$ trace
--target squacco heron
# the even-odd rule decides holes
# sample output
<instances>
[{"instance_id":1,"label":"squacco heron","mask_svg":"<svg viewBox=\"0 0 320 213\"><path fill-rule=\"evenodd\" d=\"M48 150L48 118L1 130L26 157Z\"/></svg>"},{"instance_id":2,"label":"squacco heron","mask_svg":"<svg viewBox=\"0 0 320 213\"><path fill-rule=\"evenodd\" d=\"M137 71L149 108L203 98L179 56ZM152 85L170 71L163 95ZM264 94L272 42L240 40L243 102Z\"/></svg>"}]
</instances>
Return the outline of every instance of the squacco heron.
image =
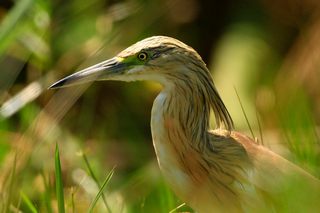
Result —
<instances>
[{"instance_id":1,"label":"squacco heron","mask_svg":"<svg viewBox=\"0 0 320 213\"><path fill-rule=\"evenodd\" d=\"M68 86L99 80L110 80L125 81L148 80L160 83L163 88L155 100L152 108L151 119L151 127L153 143L159 166L166 180L179 198L199 213L216 212L260 212L276 212L277 208L282 209L277 204L277 196L282 196L281 192L287 188L286 184L288 180L298 180L309 186L309 190L319 190L320 182L314 177L290 162L264 147L245 135L235 131L232 119L216 89L209 71L202 59L194 49L175 39L163 36L154 36L136 43L124 50L115 57L68 76L53 84L50 88L56 88ZM209 125L210 110L215 114L216 130L210 130Z\"/></svg>"}]
</instances>

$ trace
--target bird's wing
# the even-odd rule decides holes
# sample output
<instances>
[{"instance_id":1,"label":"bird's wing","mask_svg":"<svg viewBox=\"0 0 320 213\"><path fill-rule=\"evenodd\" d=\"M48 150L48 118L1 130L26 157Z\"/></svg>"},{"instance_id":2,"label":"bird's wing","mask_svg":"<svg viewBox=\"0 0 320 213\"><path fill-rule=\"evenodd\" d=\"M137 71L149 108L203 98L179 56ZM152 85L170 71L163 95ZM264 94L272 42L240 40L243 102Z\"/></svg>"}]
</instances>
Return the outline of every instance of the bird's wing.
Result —
<instances>
[{"instance_id":1,"label":"bird's wing","mask_svg":"<svg viewBox=\"0 0 320 213\"><path fill-rule=\"evenodd\" d=\"M298 211L302 210L306 212L306 208L312 211L316 209L319 210L318 202L320 197L320 181L310 174L301 168L263 146L256 143L255 141L243 134L238 132L232 132L231 137L233 138L245 148L253 167L250 179L255 186L257 190L264 194L268 198L272 200L277 209L281 209L281 211L293 210L294 209Z\"/></svg>"},{"instance_id":2,"label":"bird's wing","mask_svg":"<svg viewBox=\"0 0 320 213\"><path fill-rule=\"evenodd\" d=\"M316 187L320 187L320 181L310 174L296 165L270 150L262 145L257 144L254 140L243 134L238 132L232 132L231 137L233 138L244 147L257 173L262 176L261 179L266 179L273 183L275 182L274 178L281 177L289 178L287 177L292 175L292 178L301 178L309 182ZM263 181L264 185L267 181Z\"/></svg>"}]
</instances>

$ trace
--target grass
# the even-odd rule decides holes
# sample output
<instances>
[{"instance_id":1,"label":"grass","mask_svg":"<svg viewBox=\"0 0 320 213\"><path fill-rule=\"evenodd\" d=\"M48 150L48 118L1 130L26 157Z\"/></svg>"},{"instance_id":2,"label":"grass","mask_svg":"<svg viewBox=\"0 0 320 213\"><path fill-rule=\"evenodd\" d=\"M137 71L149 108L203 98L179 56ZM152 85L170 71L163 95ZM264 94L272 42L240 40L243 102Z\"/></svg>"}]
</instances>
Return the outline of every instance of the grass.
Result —
<instances>
[{"instance_id":1,"label":"grass","mask_svg":"<svg viewBox=\"0 0 320 213\"><path fill-rule=\"evenodd\" d=\"M33 5L34 0L22 0L17 2L17 3L12 9L8 15L6 16L4 20L2 20L0 31L0 42L1 40L0 49L0 55L1 53L1 56L8 46L14 42L14 40L24 24L25 24L24 19L24 17L28 12Z\"/></svg>"},{"instance_id":2,"label":"grass","mask_svg":"<svg viewBox=\"0 0 320 213\"><path fill-rule=\"evenodd\" d=\"M96 205L98 201L101 196L104 196L104 194L103 192L105 188L108 184L112 177L114 173L115 167L109 172L109 173L106 177L106 178L102 184L99 188L99 190L97 194L91 204L90 204L88 212L90 213L94 211L93 210ZM103 198L105 204L108 211L108 212L112 212L110 208L107 203L106 198ZM96 182L98 185L99 186L98 182Z\"/></svg>"},{"instance_id":3,"label":"grass","mask_svg":"<svg viewBox=\"0 0 320 213\"><path fill-rule=\"evenodd\" d=\"M89 212L92 212L94 207L100 196L102 196L102 199L109 213L111 210L108 204L104 193L103 192L103 191L107 184L110 180L114 172L115 167L113 168L107 176L105 180L101 186L95 174L94 173L92 168L85 154L83 153L82 152L82 156L88 171L89 171L90 176L91 176L99 188L99 191L95 199L91 204L89 210Z\"/></svg>"},{"instance_id":4,"label":"grass","mask_svg":"<svg viewBox=\"0 0 320 213\"><path fill-rule=\"evenodd\" d=\"M13 199L15 186L16 170L16 160L17 156L15 155L14 154L14 159L13 164L11 168L11 173L10 171L8 180L10 181L5 181L3 186L7 192L7 194L3 194L5 195L2 197L2 209L0 209L4 212L8 212L10 208L10 205L14 202Z\"/></svg>"},{"instance_id":5,"label":"grass","mask_svg":"<svg viewBox=\"0 0 320 213\"><path fill-rule=\"evenodd\" d=\"M178 211L178 210L186 205L187 204L183 203L182 204L171 210L169 213L174 213Z\"/></svg>"},{"instance_id":6,"label":"grass","mask_svg":"<svg viewBox=\"0 0 320 213\"><path fill-rule=\"evenodd\" d=\"M23 201L26 205L27 206L27 210L32 213L36 213L38 212L36 206L34 206L34 205L29 197L22 191L21 190L20 194Z\"/></svg>"},{"instance_id":7,"label":"grass","mask_svg":"<svg viewBox=\"0 0 320 213\"><path fill-rule=\"evenodd\" d=\"M94 208L96 207L98 201L102 196L102 199L108 212L112 212L110 208L107 203L106 196L105 198L104 191L105 189L112 177L114 173L115 169L115 167L110 171L101 185L99 183L85 154L82 154L84 161L89 172L91 176L95 182L99 187L99 190L88 208L88 213L90 213L94 212ZM56 193L58 208L58 213L62 213L66 212L65 207L64 189L63 182L61 166L59 150L58 144L56 144L55 157L55 175L56 189ZM21 193L22 198L25 202L30 210L30 211L35 212L37 212L36 208L24 193ZM72 192L72 212L75 212L74 208L74 195Z\"/></svg>"},{"instance_id":8,"label":"grass","mask_svg":"<svg viewBox=\"0 0 320 213\"><path fill-rule=\"evenodd\" d=\"M58 211L59 213L63 213L65 212L64 195L64 191L62 175L60 159L58 144L56 144L55 157L55 174L56 188L56 192L58 207Z\"/></svg>"},{"instance_id":9,"label":"grass","mask_svg":"<svg viewBox=\"0 0 320 213\"><path fill-rule=\"evenodd\" d=\"M241 99L235 87L234 90L238 99L241 109L247 124L251 134L252 138L254 139L256 138L254 134L251 126L247 115L245 111L244 107L241 101Z\"/></svg>"},{"instance_id":10,"label":"grass","mask_svg":"<svg viewBox=\"0 0 320 213\"><path fill-rule=\"evenodd\" d=\"M48 178L46 176L44 172L42 172L41 175L44 185L44 191L42 197L42 202L44 205L45 212L52 213L53 213L53 210L51 202L51 193L52 189L50 187L48 182Z\"/></svg>"},{"instance_id":11,"label":"grass","mask_svg":"<svg viewBox=\"0 0 320 213\"><path fill-rule=\"evenodd\" d=\"M155 96L159 91L159 86L149 83L137 83L127 84L115 82L96 83L84 92L79 88L56 91L46 90L47 86L59 78L112 56L122 49L144 37L159 34L164 34L179 38L194 47L203 57L212 70L223 100L234 97L228 107L241 131L260 132L261 141L270 147L281 147L279 153L289 153L288 158L315 176L320 178L319 99L318 87L319 83L316 67L306 71L303 65L317 64L312 54L320 51L303 51L308 44L298 45L299 37L277 22L264 23L265 17L257 17L265 8L255 5L248 8L234 6L225 13L219 13L219 19L212 19L211 7L202 5L189 16L194 21L188 23L184 16L174 17L188 13L179 11L173 3L170 7L159 0L143 1L136 0L114 4L100 0L89 1L75 0L59 4L55 1L37 0L21 0L10 6L1 5L0 48L0 157L0 212L106 212L188 212L193 211L177 198L162 178L154 154L150 132L150 109ZM222 92L231 88L235 84L241 107L237 105L236 97ZM33 83L39 83L40 92L31 90L15 96ZM14 103L8 107L17 111L5 117L3 103ZM300 33L307 38L312 30L308 24L302 28ZM287 195L282 200L294 203L295 197ZM311 47L317 48L319 41L315 39L305 39L315 43ZM217 21L210 27L205 24L211 20ZM304 184L296 182L291 191L296 192L295 186ZM256 117L260 118L256 126L252 120ZM78 150L84 150L81 157L77 156ZM286 63L291 64L287 69L282 68ZM217 58L210 59L210 54ZM224 59L220 64L219 57ZM116 173L113 165L117 165ZM219 79L219 73L224 77Z\"/></svg>"}]
</instances>

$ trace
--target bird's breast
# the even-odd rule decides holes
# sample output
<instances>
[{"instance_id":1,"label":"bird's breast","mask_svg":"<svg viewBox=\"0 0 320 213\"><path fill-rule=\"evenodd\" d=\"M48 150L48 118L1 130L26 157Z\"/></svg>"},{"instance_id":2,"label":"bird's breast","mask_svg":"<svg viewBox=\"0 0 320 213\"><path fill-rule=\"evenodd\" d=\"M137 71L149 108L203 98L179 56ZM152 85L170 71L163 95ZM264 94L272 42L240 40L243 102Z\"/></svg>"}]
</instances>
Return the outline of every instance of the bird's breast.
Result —
<instances>
[{"instance_id":1,"label":"bird's breast","mask_svg":"<svg viewBox=\"0 0 320 213\"><path fill-rule=\"evenodd\" d=\"M151 128L154 148L156 153L159 166L166 180L172 187L175 192L180 195L184 194L188 194L187 190L190 183L190 179L187 173L183 169L179 160L179 155L181 147L177 147L177 142L182 139L171 135L170 133L176 129L176 125L175 119L166 114L165 110L165 102L167 97L165 93L160 93L154 102L152 110L151 123Z\"/></svg>"}]
</instances>

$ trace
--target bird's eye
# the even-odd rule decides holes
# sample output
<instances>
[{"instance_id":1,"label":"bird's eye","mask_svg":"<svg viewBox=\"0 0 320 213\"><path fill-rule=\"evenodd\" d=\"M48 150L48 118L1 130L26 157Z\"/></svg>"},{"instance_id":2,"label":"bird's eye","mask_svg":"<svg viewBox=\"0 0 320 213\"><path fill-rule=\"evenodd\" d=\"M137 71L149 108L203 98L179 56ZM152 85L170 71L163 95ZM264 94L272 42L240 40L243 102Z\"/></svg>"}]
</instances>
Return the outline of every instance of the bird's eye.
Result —
<instances>
[{"instance_id":1,"label":"bird's eye","mask_svg":"<svg viewBox=\"0 0 320 213\"><path fill-rule=\"evenodd\" d=\"M143 52L140 52L137 57L138 57L139 60L143 61L147 60L148 56L147 53Z\"/></svg>"}]
</instances>

